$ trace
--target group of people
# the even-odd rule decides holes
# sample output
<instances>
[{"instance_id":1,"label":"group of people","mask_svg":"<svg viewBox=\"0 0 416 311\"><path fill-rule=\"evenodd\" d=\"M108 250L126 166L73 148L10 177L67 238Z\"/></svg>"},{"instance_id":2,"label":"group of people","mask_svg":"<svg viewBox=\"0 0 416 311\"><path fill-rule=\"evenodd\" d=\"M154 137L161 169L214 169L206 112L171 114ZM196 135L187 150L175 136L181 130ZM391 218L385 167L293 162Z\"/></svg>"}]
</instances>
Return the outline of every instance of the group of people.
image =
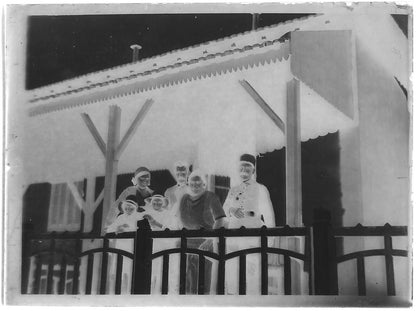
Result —
<instances>
[{"instance_id":1,"label":"group of people","mask_svg":"<svg viewBox=\"0 0 416 311\"><path fill-rule=\"evenodd\" d=\"M136 230L137 220L147 219L152 230L163 230L167 228L174 230L185 228L192 230L203 229L232 228L239 228L243 226L247 228L257 228L265 225L269 227L275 227L275 216L269 193L266 187L256 182L255 177L256 162L254 155L244 154L240 157L239 168L240 184L231 188L223 205L215 193L207 190L207 182L206 175L198 169L191 171L187 163L180 161L174 164L174 173L177 184L167 189L164 194L158 194L149 188L151 179L151 172L145 167L141 167L136 170L132 179L133 185L124 190L116 201L107 218L107 232L123 233ZM198 279L198 255L187 255L186 292L191 294L197 293ZM194 238L188 240L188 247L209 251L213 251L215 246L212 239ZM211 284L212 264L208 259L205 265L205 292L210 293ZM227 251L237 250L242 247L241 242L235 239L227 242ZM248 269L250 272L250 264L257 265L255 260L247 260ZM156 274L154 282L154 287L159 287L160 283ZM245 238L243 242L245 247L254 241ZM236 292L236 288L229 286L227 290L231 293ZM169 270L179 270L173 267ZM253 284L258 285L257 279Z\"/></svg>"}]
</instances>

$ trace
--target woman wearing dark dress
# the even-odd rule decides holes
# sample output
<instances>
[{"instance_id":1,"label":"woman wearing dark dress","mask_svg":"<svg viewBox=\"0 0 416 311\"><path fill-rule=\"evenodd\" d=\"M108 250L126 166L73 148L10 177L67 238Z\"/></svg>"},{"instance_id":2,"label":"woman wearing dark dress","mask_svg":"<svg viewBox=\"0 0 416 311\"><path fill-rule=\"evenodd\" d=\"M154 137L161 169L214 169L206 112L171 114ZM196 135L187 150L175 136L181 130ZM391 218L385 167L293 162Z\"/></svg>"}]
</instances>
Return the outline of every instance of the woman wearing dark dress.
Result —
<instances>
[{"instance_id":1,"label":"woman wearing dark dress","mask_svg":"<svg viewBox=\"0 0 416 311\"><path fill-rule=\"evenodd\" d=\"M215 229L226 226L226 216L218 197L212 192L206 190L206 181L205 174L198 170L196 170L189 175L189 192L182 197L179 207L178 215L182 227L190 230L205 229ZM199 260L197 255L187 255L186 288L186 293L191 294L196 294L198 285L198 265ZM195 248L212 252L213 250L213 243L211 239L188 239L188 248ZM212 262L206 259L205 270L205 282L204 287L206 293L210 293Z\"/></svg>"}]
</instances>

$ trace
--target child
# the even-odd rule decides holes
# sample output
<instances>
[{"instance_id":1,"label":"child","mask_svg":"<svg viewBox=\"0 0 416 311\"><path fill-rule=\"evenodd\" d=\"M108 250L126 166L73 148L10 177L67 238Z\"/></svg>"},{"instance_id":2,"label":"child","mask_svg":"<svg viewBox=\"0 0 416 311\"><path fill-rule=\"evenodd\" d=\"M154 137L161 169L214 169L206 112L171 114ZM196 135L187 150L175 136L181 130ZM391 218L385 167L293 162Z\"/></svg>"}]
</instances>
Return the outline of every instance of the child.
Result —
<instances>
[{"instance_id":1,"label":"child","mask_svg":"<svg viewBox=\"0 0 416 311\"><path fill-rule=\"evenodd\" d=\"M169 229L177 229L175 220L172 214L172 210L169 207L169 203L167 199L161 195L153 195L152 197L145 199L146 203L145 212L143 212L143 218L148 220L152 230L155 231ZM179 282L179 273L178 275L179 267L178 254L173 254L169 256L169 284L168 288L169 294L178 294ZM162 276L162 256L153 260L152 275L152 294L161 294ZM176 244L174 240L165 238L157 238L153 240L153 253L167 249L175 248Z\"/></svg>"},{"instance_id":2,"label":"child","mask_svg":"<svg viewBox=\"0 0 416 311\"><path fill-rule=\"evenodd\" d=\"M137 221L143 219L142 214L137 211L138 207L134 196L128 196L127 198L119 203L119 210L122 212L106 230L107 233L114 233L118 234L128 232L134 232L137 228ZM132 264L132 260L124 256L123 257L122 280L122 285L121 292L124 294L130 294L131 286ZM114 291L117 261L117 255L113 253L109 255L110 265L110 294ZM122 239L120 238L116 240L114 247L132 253L134 252L134 239Z\"/></svg>"},{"instance_id":3,"label":"child","mask_svg":"<svg viewBox=\"0 0 416 311\"><path fill-rule=\"evenodd\" d=\"M146 204L145 209L143 213L143 218L148 220L152 230L155 231L159 230L163 230L167 228L172 229L172 214L170 209L168 209L169 204L168 199L161 195L153 195L153 196L145 199Z\"/></svg>"},{"instance_id":4,"label":"child","mask_svg":"<svg viewBox=\"0 0 416 311\"><path fill-rule=\"evenodd\" d=\"M126 200L119 202L119 208L122 214L117 217L111 225L107 227L107 233L113 233L119 234L125 232L131 232L136 231L137 227L137 221L143 218L141 213L137 212L138 207L137 203L129 196Z\"/></svg>"}]
</instances>

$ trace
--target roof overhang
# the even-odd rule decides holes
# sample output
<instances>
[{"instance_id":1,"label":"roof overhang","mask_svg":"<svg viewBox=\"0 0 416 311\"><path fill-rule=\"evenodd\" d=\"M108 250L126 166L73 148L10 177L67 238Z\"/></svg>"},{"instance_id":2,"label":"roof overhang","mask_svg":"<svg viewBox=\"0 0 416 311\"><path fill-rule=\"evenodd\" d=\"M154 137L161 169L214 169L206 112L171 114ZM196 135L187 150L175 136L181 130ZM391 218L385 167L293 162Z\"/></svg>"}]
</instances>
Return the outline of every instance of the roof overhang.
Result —
<instances>
[{"instance_id":1,"label":"roof overhang","mask_svg":"<svg viewBox=\"0 0 416 311\"><path fill-rule=\"evenodd\" d=\"M176 160L183 159L203 168L209 173L232 175L240 152L263 153L285 146L285 135L260 108L238 81L245 80L251 84L272 109L282 120L286 120L286 83L296 77L300 80L300 117L302 141L354 126L354 117L351 113L351 101L337 98L337 94L352 94L349 86L343 89L331 89L331 81L316 84L308 79L316 74L322 75L323 71L313 72L320 67L312 67L312 72L303 72L292 62L305 61L316 64L319 50L312 53L307 57L292 52L293 42L283 39L288 32L305 30L318 30L313 34L324 40L322 29L347 31L350 37L338 42L338 48L342 48L354 35L354 29L350 31L351 21L345 18L321 15L224 39L181 51L177 51L140 62L89 75L32 92L28 109L25 166L28 175L27 182L80 180L86 176L104 175L104 159L82 120L80 113L88 113L91 117L102 136L106 137L109 105L118 105L122 108L121 125L122 136L147 98L152 98L155 102L119 160L119 173L130 172L140 165L147 165L151 169L170 168ZM331 41L325 45L313 45L314 48L331 46ZM335 88L339 87L339 81L332 81ZM348 53L342 57L354 57ZM344 70L351 70L347 64Z\"/></svg>"}]
</instances>

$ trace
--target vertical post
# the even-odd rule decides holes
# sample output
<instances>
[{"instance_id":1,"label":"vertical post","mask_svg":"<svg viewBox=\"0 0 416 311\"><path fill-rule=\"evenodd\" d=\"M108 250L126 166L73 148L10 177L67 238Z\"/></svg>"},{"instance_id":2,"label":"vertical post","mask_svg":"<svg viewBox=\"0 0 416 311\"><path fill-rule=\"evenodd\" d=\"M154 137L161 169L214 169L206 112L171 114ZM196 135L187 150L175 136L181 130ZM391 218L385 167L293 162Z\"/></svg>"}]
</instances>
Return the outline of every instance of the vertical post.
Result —
<instances>
[{"instance_id":1,"label":"vertical post","mask_svg":"<svg viewBox=\"0 0 416 311\"><path fill-rule=\"evenodd\" d=\"M101 262L101 266L100 283L100 294L102 295L106 294L107 290L107 285L108 265L108 255L109 241L106 237L103 240L103 250Z\"/></svg>"},{"instance_id":2,"label":"vertical post","mask_svg":"<svg viewBox=\"0 0 416 311\"><path fill-rule=\"evenodd\" d=\"M22 229L22 263L21 267L22 271L21 286L21 292L22 294L26 294L28 293L28 289L31 260L30 258L31 248L32 243L31 242L30 237L33 231L33 224L24 224Z\"/></svg>"},{"instance_id":3,"label":"vertical post","mask_svg":"<svg viewBox=\"0 0 416 311\"><path fill-rule=\"evenodd\" d=\"M40 294L41 281L42 267L42 263L43 263L41 255L37 255L35 258L35 273L33 287L33 294Z\"/></svg>"},{"instance_id":4,"label":"vertical post","mask_svg":"<svg viewBox=\"0 0 416 311\"><path fill-rule=\"evenodd\" d=\"M138 228L136 232L135 242L134 257L133 275L132 294L150 294L151 292L152 257L151 259L152 252L152 248L153 244L152 238L150 237L151 229L148 221L145 219L137 222L137 226Z\"/></svg>"},{"instance_id":5,"label":"vertical post","mask_svg":"<svg viewBox=\"0 0 416 311\"><path fill-rule=\"evenodd\" d=\"M246 256L245 254L239 256L239 295L246 295Z\"/></svg>"},{"instance_id":6,"label":"vertical post","mask_svg":"<svg viewBox=\"0 0 416 311\"><path fill-rule=\"evenodd\" d=\"M55 257L55 233L52 233L50 243L48 257L47 256L48 260L47 279L47 286L46 293L48 294L52 294L54 281L53 278L54 271Z\"/></svg>"},{"instance_id":7,"label":"vertical post","mask_svg":"<svg viewBox=\"0 0 416 311\"><path fill-rule=\"evenodd\" d=\"M94 254L90 253L88 256L87 264L86 283L85 294L90 295L92 290L92 286L93 270L94 258Z\"/></svg>"},{"instance_id":8,"label":"vertical post","mask_svg":"<svg viewBox=\"0 0 416 311\"><path fill-rule=\"evenodd\" d=\"M82 232L91 232L93 229L93 218L95 209L93 208L95 201L95 189L96 177L94 176L89 176L86 180L87 187L86 188L86 197L85 201L86 203L85 205L86 209L82 211L84 215L84 221L82 229L81 227ZM85 181L84 184L85 186Z\"/></svg>"},{"instance_id":9,"label":"vertical post","mask_svg":"<svg viewBox=\"0 0 416 311\"><path fill-rule=\"evenodd\" d=\"M162 295L164 295L168 294L169 282L169 256L170 255L166 254L163 256L162 273Z\"/></svg>"},{"instance_id":10,"label":"vertical post","mask_svg":"<svg viewBox=\"0 0 416 311\"><path fill-rule=\"evenodd\" d=\"M284 256L284 291L285 295L291 295L292 291L291 290L291 260L289 256L285 255Z\"/></svg>"},{"instance_id":11,"label":"vertical post","mask_svg":"<svg viewBox=\"0 0 416 311\"><path fill-rule=\"evenodd\" d=\"M219 234L219 245L218 252L219 256L218 265L217 289L217 295L224 295L225 289L225 259L226 243L224 235L224 227L223 227L219 229L218 228Z\"/></svg>"},{"instance_id":12,"label":"vertical post","mask_svg":"<svg viewBox=\"0 0 416 311\"><path fill-rule=\"evenodd\" d=\"M392 238L390 235L386 234L384 237L385 253L386 253L385 258L386 272L387 290L387 294L388 296L392 296L396 295L395 286L394 268L393 263L392 248L393 250L392 243Z\"/></svg>"},{"instance_id":13,"label":"vertical post","mask_svg":"<svg viewBox=\"0 0 416 311\"><path fill-rule=\"evenodd\" d=\"M301 166L301 152L300 129L300 85L298 79L293 79L287 83L287 104L286 108L287 112L286 129L286 155L285 159L286 163L286 205L287 225L294 226L300 226L302 223L302 201Z\"/></svg>"},{"instance_id":14,"label":"vertical post","mask_svg":"<svg viewBox=\"0 0 416 311\"><path fill-rule=\"evenodd\" d=\"M286 141L286 152L285 156L286 168L286 225L298 227L302 225L302 195L301 172L301 150L300 127L301 122L300 117L300 84L297 79L293 79L287 82L287 89L286 110L287 112L285 125ZM292 266L293 294L301 294L302 289L302 285L305 281L306 274L302 274L300 263L293 261ZM298 252L302 252L302 238L298 237L287 237L286 241L288 249Z\"/></svg>"},{"instance_id":15,"label":"vertical post","mask_svg":"<svg viewBox=\"0 0 416 311\"><path fill-rule=\"evenodd\" d=\"M82 242L80 238L76 240L76 246L74 264L73 282L72 287L72 294L75 295L79 294L79 285L80 265L80 257L79 257L82 251Z\"/></svg>"},{"instance_id":16,"label":"vertical post","mask_svg":"<svg viewBox=\"0 0 416 311\"><path fill-rule=\"evenodd\" d=\"M110 108L109 117L108 132L108 136L106 148L106 164L105 173L104 194L103 211L102 215L101 230L103 232L105 225L106 217L115 199L116 181L118 165L118 159L116 156L116 154L119 143L120 122L121 110L117 105L111 105Z\"/></svg>"},{"instance_id":17,"label":"vertical post","mask_svg":"<svg viewBox=\"0 0 416 311\"><path fill-rule=\"evenodd\" d=\"M142 47L140 45L134 44L129 47L133 50L132 58L132 62L137 62L139 59L139 52Z\"/></svg>"},{"instance_id":18,"label":"vertical post","mask_svg":"<svg viewBox=\"0 0 416 311\"><path fill-rule=\"evenodd\" d=\"M366 296L366 284L365 269L364 256L360 255L362 256L358 256L356 260L357 268L357 272L358 290L358 295L361 296Z\"/></svg>"},{"instance_id":19,"label":"vertical post","mask_svg":"<svg viewBox=\"0 0 416 311\"><path fill-rule=\"evenodd\" d=\"M65 293L66 278L66 274L67 264L66 257L63 253L61 260L60 267L59 285L58 290L58 294L62 295L63 294Z\"/></svg>"},{"instance_id":20,"label":"vertical post","mask_svg":"<svg viewBox=\"0 0 416 311\"><path fill-rule=\"evenodd\" d=\"M120 295L121 293L121 286L122 278L123 270L122 272L123 264L123 256L119 254L117 254L117 263L116 272L115 289L115 293L116 295Z\"/></svg>"},{"instance_id":21,"label":"vertical post","mask_svg":"<svg viewBox=\"0 0 416 311\"><path fill-rule=\"evenodd\" d=\"M198 275L198 295L204 295L205 291L205 258L203 255L199 255Z\"/></svg>"},{"instance_id":22,"label":"vertical post","mask_svg":"<svg viewBox=\"0 0 416 311\"><path fill-rule=\"evenodd\" d=\"M268 247L267 241L267 237L265 231L266 227L264 225L261 230L261 294L263 295L267 295L268 293L268 262L267 245Z\"/></svg>"},{"instance_id":23,"label":"vertical post","mask_svg":"<svg viewBox=\"0 0 416 311\"><path fill-rule=\"evenodd\" d=\"M314 212L313 235L314 277L314 295L338 295L337 265L336 258L335 238L332 233L330 222L330 213L323 209L315 209Z\"/></svg>"},{"instance_id":24,"label":"vertical post","mask_svg":"<svg viewBox=\"0 0 416 311\"><path fill-rule=\"evenodd\" d=\"M257 13L253 13L252 16L252 30L256 30L258 27L259 19L259 15L261 14Z\"/></svg>"},{"instance_id":25,"label":"vertical post","mask_svg":"<svg viewBox=\"0 0 416 311\"><path fill-rule=\"evenodd\" d=\"M186 292L186 279L187 259L186 251L187 245L187 240L184 234L186 230L187 229L183 228L182 231L180 246L180 275L179 294L183 296Z\"/></svg>"}]
</instances>

